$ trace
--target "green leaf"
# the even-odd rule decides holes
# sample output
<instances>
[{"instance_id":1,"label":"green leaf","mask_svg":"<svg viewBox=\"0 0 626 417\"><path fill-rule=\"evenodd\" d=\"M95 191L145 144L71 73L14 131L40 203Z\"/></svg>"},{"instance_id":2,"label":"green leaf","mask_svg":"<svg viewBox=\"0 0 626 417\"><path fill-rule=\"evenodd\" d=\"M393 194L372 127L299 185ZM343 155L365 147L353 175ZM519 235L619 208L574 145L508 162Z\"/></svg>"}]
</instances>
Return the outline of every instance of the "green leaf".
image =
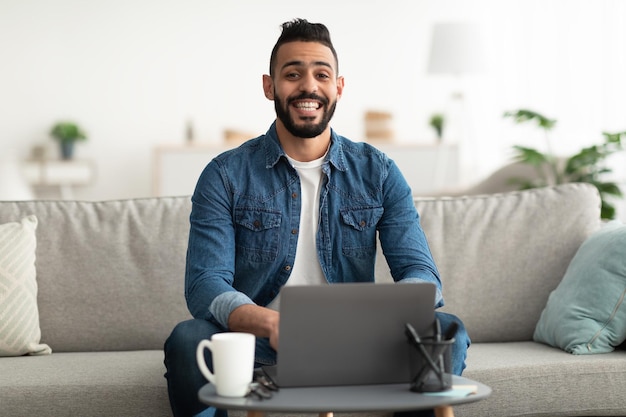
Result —
<instances>
[{"instance_id":1,"label":"green leaf","mask_svg":"<svg viewBox=\"0 0 626 417\"><path fill-rule=\"evenodd\" d=\"M536 166L540 166L550 162L550 157L543 153L535 149L521 146L513 146L513 147L517 155L513 158L519 162L530 164Z\"/></svg>"},{"instance_id":2,"label":"green leaf","mask_svg":"<svg viewBox=\"0 0 626 417\"><path fill-rule=\"evenodd\" d=\"M50 135L54 138L62 142L74 141L87 139L86 134L82 130L76 123L67 121L62 121L57 123L50 129Z\"/></svg>"},{"instance_id":3,"label":"green leaf","mask_svg":"<svg viewBox=\"0 0 626 417\"><path fill-rule=\"evenodd\" d=\"M626 131L622 132L611 133L607 132L602 132L602 133L605 137L605 142L618 145L621 149L621 140L622 136L626 136Z\"/></svg>"},{"instance_id":4,"label":"green leaf","mask_svg":"<svg viewBox=\"0 0 626 417\"><path fill-rule=\"evenodd\" d=\"M519 124L534 120L538 122L538 126L546 130L552 129L556 123L556 120L550 119L536 112L526 109L520 109L516 111L505 112L503 117L508 117L513 118L515 122Z\"/></svg>"},{"instance_id":5,"label":"green leaf","mask_svg":"<svg viewBox=\"0 0 626 417\"><path fill-rule=\"evenodd\" d=\"M603 200L602 202L601 211L601 218L604 219L608 220L612 220L615 218L616 212L615 206Z\"/></svg>"},{"instance_id":6,"label":"green leaf","mask_svg":"<svg viewBox=\"0 0 626 417\"><path fill-rule=\"evenodd\" d=\"M604 159L607 155L599 150L600 149L596 146L583 149L583 150L567 159L565 168L565 172L568 174L574 173L594 167L598 162Z\"/></svg>"},{"instance_id":7,"label":"green leaf","mask_svg":"<svg viewBox=\"0 0 626 417\"><path fill-rule=\"evenodd\" d=\"M598 189L601 194L606 194L618 197L623 197L623 194L620 188L616 183L612 182L600 182L602 183L598 183L594 184Z\"/></svg>"}]
</instances>

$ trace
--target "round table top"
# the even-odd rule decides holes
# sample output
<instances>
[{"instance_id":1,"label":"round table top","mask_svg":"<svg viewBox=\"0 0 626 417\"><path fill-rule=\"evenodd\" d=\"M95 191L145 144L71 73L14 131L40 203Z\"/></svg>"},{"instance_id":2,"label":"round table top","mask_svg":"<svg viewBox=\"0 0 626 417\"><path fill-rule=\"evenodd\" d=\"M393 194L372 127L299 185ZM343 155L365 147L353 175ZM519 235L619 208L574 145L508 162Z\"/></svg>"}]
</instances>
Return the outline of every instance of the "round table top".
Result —
<instances>
[{"instance_id":1,"label":"round table top","mask_svg":"<svg viewBox=\"0 0 626 417\"><path fill-rule=\"evenodd\" d=\"M453 376L453 390L424 394L410 391L409 384L391 384L314 387L283 388L273 393L272 398L260 400L253 397L233 398L218 396L212 384L207 384L201 388L198 395L201 402L219 408L237 410L252 410L259 411L315 413L326 412L404 411L423 409L474 402L488 397L491 393L491 389L487 386L478 382L461 377ZM473 388L474 393L467 394Z\"/></svg>"}]
</instances>

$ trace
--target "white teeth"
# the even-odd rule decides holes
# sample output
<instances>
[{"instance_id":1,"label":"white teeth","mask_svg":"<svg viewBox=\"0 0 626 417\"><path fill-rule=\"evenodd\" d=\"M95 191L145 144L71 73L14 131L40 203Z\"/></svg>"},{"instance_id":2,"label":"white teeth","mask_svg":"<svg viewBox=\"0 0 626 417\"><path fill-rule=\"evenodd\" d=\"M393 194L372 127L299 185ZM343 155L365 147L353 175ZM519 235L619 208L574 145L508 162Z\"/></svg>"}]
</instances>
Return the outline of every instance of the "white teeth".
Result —
<instances>
[{"instance_id":1,"label":"white teeth","mask_svg":"<svg viewBox=\"0 0 626 417\"><path fill-rule=\"evenodd\" d=\"M318 104L315 102L301 102L296 104L296 107L301 109L310 110L314 110L318 108Z\"/></svg>"}]
</instances>

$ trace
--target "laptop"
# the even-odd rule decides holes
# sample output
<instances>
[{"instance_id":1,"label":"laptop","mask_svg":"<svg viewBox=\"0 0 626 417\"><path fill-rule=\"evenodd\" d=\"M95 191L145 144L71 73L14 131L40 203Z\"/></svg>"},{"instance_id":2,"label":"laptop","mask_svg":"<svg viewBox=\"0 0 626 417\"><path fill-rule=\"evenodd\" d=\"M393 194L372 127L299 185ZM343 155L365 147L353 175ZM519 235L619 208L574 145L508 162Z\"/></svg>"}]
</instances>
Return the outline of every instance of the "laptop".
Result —
<instances>
[{"instance_id":1,"label":"laptop","mask_svg":"<svg viewBox=\"0 0 626 417\"><path fill-rule=\"evenodd\" d=\"M280 387L355 385L395 383L410 383L409 358L409 346L405 332L405 323L410 323L420 335L431 336L434 332L434 319L435 285L431 283L408 283L404 284L386 283L345 283L317 286L288 286L281 289L281 300L277 365L263 368L270 379Z\"/></svg>"}]
</instances>

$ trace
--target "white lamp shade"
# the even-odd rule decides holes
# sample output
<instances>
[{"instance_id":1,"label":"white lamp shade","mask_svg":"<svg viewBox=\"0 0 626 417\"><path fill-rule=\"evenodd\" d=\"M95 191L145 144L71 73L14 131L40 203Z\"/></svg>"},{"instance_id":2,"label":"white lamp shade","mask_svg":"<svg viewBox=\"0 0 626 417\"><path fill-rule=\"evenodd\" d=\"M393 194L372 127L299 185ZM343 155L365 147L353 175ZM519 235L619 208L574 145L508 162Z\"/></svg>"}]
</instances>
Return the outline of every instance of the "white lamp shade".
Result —
<instances>
[{"instance_id":1,"label":"white lamp shade","mask_svg":"<svg viewBox=\"0 0 626 417\"><path fill-rule=\"evenodd\" d=\"M452 22L450 23L438 23L434 25L433 30L428 67L428 73L433 74L450 74L454 75L469 74L474 74L484 72L485 66L484 46L480 28L477 24L466 22Z\"/></svg>"}]
</instances>

